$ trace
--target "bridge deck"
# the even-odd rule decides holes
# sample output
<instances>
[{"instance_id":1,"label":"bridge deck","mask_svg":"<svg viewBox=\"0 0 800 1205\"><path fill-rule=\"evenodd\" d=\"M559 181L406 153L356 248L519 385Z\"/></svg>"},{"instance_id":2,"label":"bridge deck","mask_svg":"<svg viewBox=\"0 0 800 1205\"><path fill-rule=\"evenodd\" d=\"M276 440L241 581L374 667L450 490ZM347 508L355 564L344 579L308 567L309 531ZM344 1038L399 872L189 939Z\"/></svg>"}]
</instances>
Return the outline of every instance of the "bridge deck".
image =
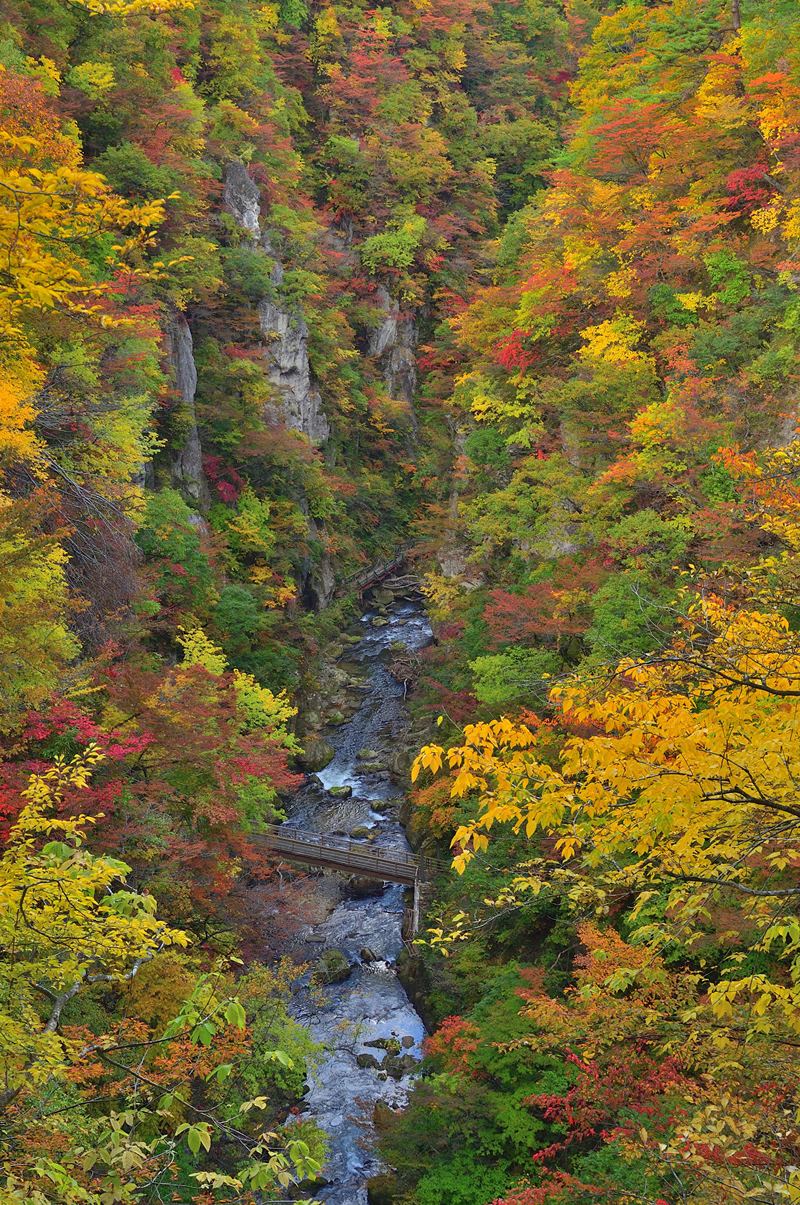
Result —
<instances>
[{"instance_id":1,"label":"bridge deck","mask_svg":"<svg viewBox=\"0 0 800 1205\"><path fill-rule=\"evenodd\" d=\"M415 884L420 870L420 859L412 854L401 851L373 850L363 843L348 839L318 834L288 826L271 826L258 837L275 852L284 855L287 860L358 875L364 877L411 886Z\"/></svg>"},{"instance_id":2,"label":"bridge deck","mask_svg":"<svg viewBox=\"0 0 800 1205\"><path fill-rule=\"evenodd\" d=\"M405 545L398 549L393 557L382 562L368 566L343 580L339 588L340 593L354 590L360 593L383 580L404 565L413 545Z\"/></svg>"}]
</instances>

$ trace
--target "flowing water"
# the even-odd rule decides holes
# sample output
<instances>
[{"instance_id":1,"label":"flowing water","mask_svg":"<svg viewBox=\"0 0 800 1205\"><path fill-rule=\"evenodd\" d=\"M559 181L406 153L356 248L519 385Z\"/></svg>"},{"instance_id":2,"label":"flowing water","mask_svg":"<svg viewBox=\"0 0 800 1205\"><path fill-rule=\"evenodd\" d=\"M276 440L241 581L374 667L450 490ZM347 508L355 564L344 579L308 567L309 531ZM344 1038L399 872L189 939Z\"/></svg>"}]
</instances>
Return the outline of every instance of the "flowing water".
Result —
<instances>
[{"instance_id":1,"label":"flowing water","mask_svg":"<svg viewBox=\"0 0 800 1205\"><path fill-rule=\"evenodd\" d=\"M342 951L354 966L346 981L314 990L306 975L294 1000L293 1013L326 1048L326 1054L311 1083L305 1102L306 1110L330 1136L330 1157L324 1173L328 1184L317 1190L316 1200L334 1205L367 1205L366 1180L380 1170L370 1119L377 1101L396 1108L405 1102L413 1073L409 1065L420 1058L424 1027L397 977L394 965L402 948L403 887L375 884L367 898L342 898L323 922L305 928L300 941L313 958L332 948ZM374 611L362 616L363 637L348 656L365 670L364 697L355 715L329 736L336 753L330 764L294 799L288 822L322 833L346 835L359 825L370 830L373 840L365 839L365 847L407 851L408 842L390 801L398 795L387 772L365 773L358 754L366 749L389 755L403 739L408 720L403 686L386 669L389 647L397 642L414 651L425 647L432 635L421 602L401 598L388 607L386 626L373 627ZM328 794L335 787L352 787L349 799ZM371 1056L378 1066L359 1066L358 1056ZM389 1051L370 1042L395 1039Z\"/></svg>"}]
</instances>

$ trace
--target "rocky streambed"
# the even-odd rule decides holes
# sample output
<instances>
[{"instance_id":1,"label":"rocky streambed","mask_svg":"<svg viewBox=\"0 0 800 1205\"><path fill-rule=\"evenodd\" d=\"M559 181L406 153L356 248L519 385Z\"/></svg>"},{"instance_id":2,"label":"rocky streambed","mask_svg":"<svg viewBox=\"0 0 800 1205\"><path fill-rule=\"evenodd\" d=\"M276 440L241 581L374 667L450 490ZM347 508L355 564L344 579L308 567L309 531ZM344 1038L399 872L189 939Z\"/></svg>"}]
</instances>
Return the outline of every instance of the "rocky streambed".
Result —
<instances>
[{"instance_id":1,"label":"rocky streambed","mask_svg":"<svg viewBox=\"0 0 800 1205\"><path fill-rule=\"evenodd\" d=\"M425 1030L394 969L403 945L404 888L325 874L305 885L317 899L316 918L299 931L292 951L313 966L299 982L292 1011L327 1051L305 1096L305 1109L330 1136L330 1156L316 1200L334 1205L368 1205L367 1180L381 1170L376 1154L373 1118L377 1107L397 1108L405 1104ZM432 634L420 599L382 594L382 607L364 612L357 639L351 636L346 658L355 674L351 681L350 717L334 712L317 748L319 761L330 759L292 800L287 823L321 833L348 837L374 849L407 851L409 847L400 819L401 789L392 777L410 744L403 678L390 673L387 663L415 653L429 643Z\"/></svg>"}]
</instances>

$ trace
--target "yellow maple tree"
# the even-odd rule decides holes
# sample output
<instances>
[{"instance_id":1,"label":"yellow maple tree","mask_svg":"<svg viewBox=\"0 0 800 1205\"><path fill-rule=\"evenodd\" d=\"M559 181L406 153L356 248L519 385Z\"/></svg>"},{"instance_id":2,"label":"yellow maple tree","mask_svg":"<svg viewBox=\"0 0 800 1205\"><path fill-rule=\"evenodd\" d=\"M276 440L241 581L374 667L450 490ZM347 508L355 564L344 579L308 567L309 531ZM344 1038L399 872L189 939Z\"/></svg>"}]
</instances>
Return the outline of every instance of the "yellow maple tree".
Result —
<instances>
[{"instance_id":1,"label":"yellow maple tree","mask_svg":"<svg viewBox=\"0 0 800 1205\"><path fill-rule=\"evenodd\" d=\"M70 761L58 759L45 771L32 775L24 794L25 803L0 860L0 948L4 952L0 980L0 1109L6 1108L22 1092L63 1071L70 1062L69 1044L59 1032L61 1013L68 1002L97 983L124 983L160 948L188 945L188 936L157 919L153 897L129 889L125 880L131 868L118 859L90 854L83 842L92 817L60 815L66 791L87 787L92 769L103 757L95 747L91 746Z\"/></svg>"},{"instance_id":2,"label":"yellow maple tree","mask_svg":"<svg viewBox=\"0 0 800 1205\"><path fill-rule=\"evenodd\" d=\"M556 765L543 756L538 731L506 718L466 726L461 744L447 750L433 744L421 750L412 774L450 767L454 799L475 798L475 816L456 829L454 865L458 871L488 848L492 828L505 823L530 837L546 837L550 855L539 848L529 871L516 876L513 891L538 890L555 875L567 878L578 903L600 907L612 897L634 899L633 918L658 901L657 915L637 932L657 950L677 939L690 945L701 939L710 909L724 904L735 909L751 949L763 953L773 972L739 973L733 960L708 992L716 1017L730 1021L739 1006L747 1029L800 1032L800 889L795 882L800 859L800 807L797 802L800 756L796 735L800 716L800 640L781 614L734 608L713 597L694 601L673 644L656 658L621 663L606 682L572 680L550 692L567 728L582 734L566 738Z\"/></svg>"},{"instance_id":3,"label":"yellow maple tree","mask_svg":"<svg viewBox=\"0 0 800 1205\"><path fill-rule=\"evenodd\" d=\"M3 115L0 133L0 420L0 457L34 459L41 447L31 428L36 416L35 396L45 377L37 352L37 327L49 312L59 311L106 326L120 322L105 298L114 269L132 257L140 259L166 212L163 200L134 205L116 194L102 175L84 168L79 143L63 131L43 92L0 66L0 111ZM119 239L109 246L105 268L99 269L91 260L101 240Z\"/></svg>"}]
</instances>

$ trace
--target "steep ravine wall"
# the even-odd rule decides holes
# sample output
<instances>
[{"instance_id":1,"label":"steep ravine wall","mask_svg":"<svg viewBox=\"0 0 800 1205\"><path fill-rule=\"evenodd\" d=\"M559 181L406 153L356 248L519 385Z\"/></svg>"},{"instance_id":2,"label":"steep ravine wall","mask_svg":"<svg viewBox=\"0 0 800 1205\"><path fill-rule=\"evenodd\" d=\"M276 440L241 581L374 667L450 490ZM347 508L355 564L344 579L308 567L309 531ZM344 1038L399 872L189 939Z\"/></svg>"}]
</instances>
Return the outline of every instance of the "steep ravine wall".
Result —
<instances>
[{"instance_id":1,"label":"steep ravine wall","mask_svg":"<svg viewBox=\"0 0 800 1205\"><path fill-rule=\"evenodd\" d=\"M191 331L185 316L177 312L172 315L167 327L169 360L175 389L182 402L187 430L184 440L173 452L171 467L172 480L185 496L188 502L202 514L206 512L210 503L209 487L203 471L202 450L195 407L195 398L198 380Z\"/></svg>"},{"instance_id":2,"label":"steep ravine wall","mask_svg":"<svg viewBox=\"0 0 800 1205\"><path fill-rule=\"evenodd\" d=\"M302 312L289 309L280 299L285 267L275 246L275 236L264 226L262 193L243 162L233 161L225 169L221 204L246 234L252 246L268 259L272 292L257 303L264 369L273 393L264 417L303 435L324 454L331 438L331 424L309 360L309 327ZM203 471L203 452L195 405L198 378L190 325L185 314L174 312L167 325L167 356L174 390L180 400L185 434L170 457L169 470L171 481L200 515L207 513L211 500L209 486ZM416 314L405 310L382 283L374 291L380 319L365 335L364 353L372 359L391 397L407 405L414 434L416 430L414 403L418 382L416 356L418 329ZM301 567L298 585L303 604L319 611L332 600L336 587L335 565L327 549L325 523L311 515L305 497L296 500L307 518L310 552ZM342 246L348 241L342 232L331 232ZM355 272L358 260L354 255L352 267Z\"/></svg>"},{"instance_id":3,"label":"steep ravine wall","mask_svg":"<svg viewBox=\"0 0 800 1205\"><path fill-rule=\"evenodd\" d=\"M226 169L223 188L223 203L226 209L249 235L253 243L271 262L271 279L276 295L263 298L258 304L259 325L264 339L264 359L268 379L274 391L270 417L305 435L314 446L322 448L330 437L330 424L323 408L322 397L312 375L308 352L309 330L302 313L294 313L281 306L276 296L283 280L284 268L261 221L262 201L260 191L243 164L234 160ZM316 609L324 608L332 599L336 583L334 566L325 546L324 525L309 514L306 499L300 498L298 503L307 515L309 541L315 552L304 562L300 584L301 596L305 604Z\"/></svg>"},{"instance_id":4,"label":"steep ravine wall","mask_svg":"<svg viewBox=\"0 0 800 1205\"><path fill-rule=\"evenodd\" d=\"M274 390L276 414L289 428L300 431L316 446L322 446L330 436L330 425L323 408L321 394L313 379L308 354L309 329L301 312L289 312L277 299L284 274L284 267L274 248L270 233L261 226L261 193L243 163L234 161L226 169L223 190L223 205L272 263L271 279L276 295L261 300L258 305L259 322L264 341L264 357L268 379Z\"/></svg>"},{"instance_id":5,"label":"steep ravine wall","mask_svg":"<svg viewBox=\"0 0 800 1205\"><path fill-rule=\"evenodd\" d=\"M408 403L415 431L416 419L414 404L417 386L417 370L416 351L418 339L418 328L415 314L410 311L403 311L400 304L382 284L376 289L376 299L384 315L382 322L371 331L368 347L368 353L376 359L391 397Z\"/></svg>"}]
</instances>

